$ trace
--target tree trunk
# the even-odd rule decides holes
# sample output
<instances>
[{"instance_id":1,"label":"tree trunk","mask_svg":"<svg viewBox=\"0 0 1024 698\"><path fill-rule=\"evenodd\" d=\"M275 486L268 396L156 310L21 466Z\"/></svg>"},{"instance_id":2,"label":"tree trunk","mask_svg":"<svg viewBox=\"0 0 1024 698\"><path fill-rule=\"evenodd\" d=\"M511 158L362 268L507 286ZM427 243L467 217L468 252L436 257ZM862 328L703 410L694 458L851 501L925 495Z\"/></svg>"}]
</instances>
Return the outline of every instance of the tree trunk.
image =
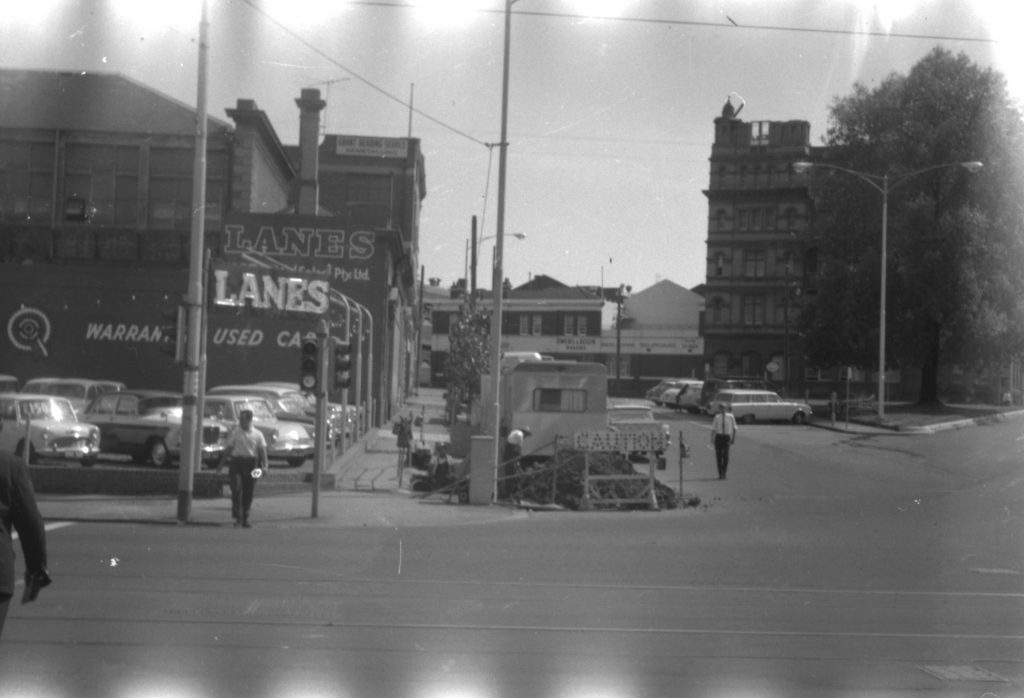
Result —
<instances>
[{"instance_id":1,"label":"tree trunk","mask_svg":"<svg viewBox=\"0 0 1024 698\"><path fill-rule=\"evenodd\" d=\"M927 343L921 368L921 378L919 394L919 404L939 404L938 389L938 376L940 349L941 323L934 321L929 321L925 339Z\"/></svg>"}]
</instances>

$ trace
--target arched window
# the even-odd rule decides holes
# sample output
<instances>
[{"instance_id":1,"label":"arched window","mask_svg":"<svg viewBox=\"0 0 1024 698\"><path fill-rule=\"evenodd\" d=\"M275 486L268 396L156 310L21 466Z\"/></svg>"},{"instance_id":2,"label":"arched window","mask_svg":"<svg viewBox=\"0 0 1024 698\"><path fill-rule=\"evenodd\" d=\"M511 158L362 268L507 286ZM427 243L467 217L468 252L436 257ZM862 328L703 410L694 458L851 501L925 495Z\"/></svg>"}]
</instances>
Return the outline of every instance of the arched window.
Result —
<instances>
[{"instance_id":1,"label":"arched window","mask_svg":"<svg viewBox=\"0 0 1024 698\"><path fill-rule=\"evenodd\" d=\"M758 352L750 351L743 354L741 358L741 364L742 374L746 376L757 376L763 374L764 370L764 364Z\"/></svg>"},{"instance_id":2,"label":"arched window","mask_svg":"<svg viewBox=\"0 0 1024 698\"><path fill-rule=\"evenodd\" d=\"M713 356L712 363L712 375L725 376L730 375L731 355L728 351L720 351Z\"/></svg>"}]
</instances>

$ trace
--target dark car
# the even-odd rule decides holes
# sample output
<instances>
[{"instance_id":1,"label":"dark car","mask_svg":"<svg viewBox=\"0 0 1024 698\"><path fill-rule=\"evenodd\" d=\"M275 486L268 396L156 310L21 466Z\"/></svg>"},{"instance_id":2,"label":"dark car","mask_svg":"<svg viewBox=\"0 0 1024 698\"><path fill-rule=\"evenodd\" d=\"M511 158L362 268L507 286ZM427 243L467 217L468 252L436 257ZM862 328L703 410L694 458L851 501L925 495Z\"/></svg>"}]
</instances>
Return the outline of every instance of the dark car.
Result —
<instances>
[{"instance_id":1,"label":"dark car","mask_svg":"<svg viewBox=\"0 0 1024 698\"><path fill-rule=\"evenodd\" d=\"M131 456L134 462L139 464L149 462L158 467L166 467L179 458L182 440L182 426L183 400L181 395L171 392L139 390L103 394L95 398L85 411L84 418L100 428L100 452ZM216 465L223 451L228 433L227 426L212 420L204 420L203 426L202 461L210 466Z\"/></svg>"}]
</instances>

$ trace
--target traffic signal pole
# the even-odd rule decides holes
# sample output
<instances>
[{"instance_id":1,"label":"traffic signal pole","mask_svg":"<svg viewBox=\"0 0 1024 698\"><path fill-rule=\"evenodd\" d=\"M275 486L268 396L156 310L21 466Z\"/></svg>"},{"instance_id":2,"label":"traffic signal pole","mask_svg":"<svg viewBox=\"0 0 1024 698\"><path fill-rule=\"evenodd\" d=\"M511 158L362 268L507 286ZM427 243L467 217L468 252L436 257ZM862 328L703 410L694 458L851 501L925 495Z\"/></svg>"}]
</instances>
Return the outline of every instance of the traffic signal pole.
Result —
<instances>
[{"instance_id":1,"label":"traffic signal pole","mask_svg":"<svg viewBox=\"0 0 1024 698\"><path fill-rule=\"evenodd\" d=\"M317 518L321 475L326 454L327 410L328 403L327 394L328 366L329 354L328 347L332 340L329 334L329 324L324 320L320 320L317 326L317 337L316 341L317 353L316 371L317 377L315 389L316 407L316 422L312 479L312 497L311 518Z\"/></svg>"}]
</instances>

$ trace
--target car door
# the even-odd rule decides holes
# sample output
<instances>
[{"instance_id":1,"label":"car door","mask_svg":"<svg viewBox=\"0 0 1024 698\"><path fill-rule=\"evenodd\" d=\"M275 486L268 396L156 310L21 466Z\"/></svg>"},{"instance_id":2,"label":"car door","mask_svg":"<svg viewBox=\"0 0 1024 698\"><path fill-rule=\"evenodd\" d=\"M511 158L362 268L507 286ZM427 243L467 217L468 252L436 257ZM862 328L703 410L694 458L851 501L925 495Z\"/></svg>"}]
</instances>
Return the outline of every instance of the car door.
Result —
<instances>
[{"instance_id":1,"label":"car door","mask_svg":"<svg viewBox=\"0 0 1024 698\"><path fill-rule=\"evenodd\" d=\"M780 397L776 394L764 395L764 412L766 420L777 421L788 419L784 414L785 406Z\"/></svg>"},{"instance_id":2,"label":"car door","mask_svg":"<svg viewBox=\"0 0 1024 698\"><path fill-rule=\"evenodd\" d=\"M82 419L99 427L100 431L100 451L111 451L120 439L116 434L116 429L113 423L117 406L117 395L112 394L98 396L86 409Z\"/></svg>"}]
</instances>

